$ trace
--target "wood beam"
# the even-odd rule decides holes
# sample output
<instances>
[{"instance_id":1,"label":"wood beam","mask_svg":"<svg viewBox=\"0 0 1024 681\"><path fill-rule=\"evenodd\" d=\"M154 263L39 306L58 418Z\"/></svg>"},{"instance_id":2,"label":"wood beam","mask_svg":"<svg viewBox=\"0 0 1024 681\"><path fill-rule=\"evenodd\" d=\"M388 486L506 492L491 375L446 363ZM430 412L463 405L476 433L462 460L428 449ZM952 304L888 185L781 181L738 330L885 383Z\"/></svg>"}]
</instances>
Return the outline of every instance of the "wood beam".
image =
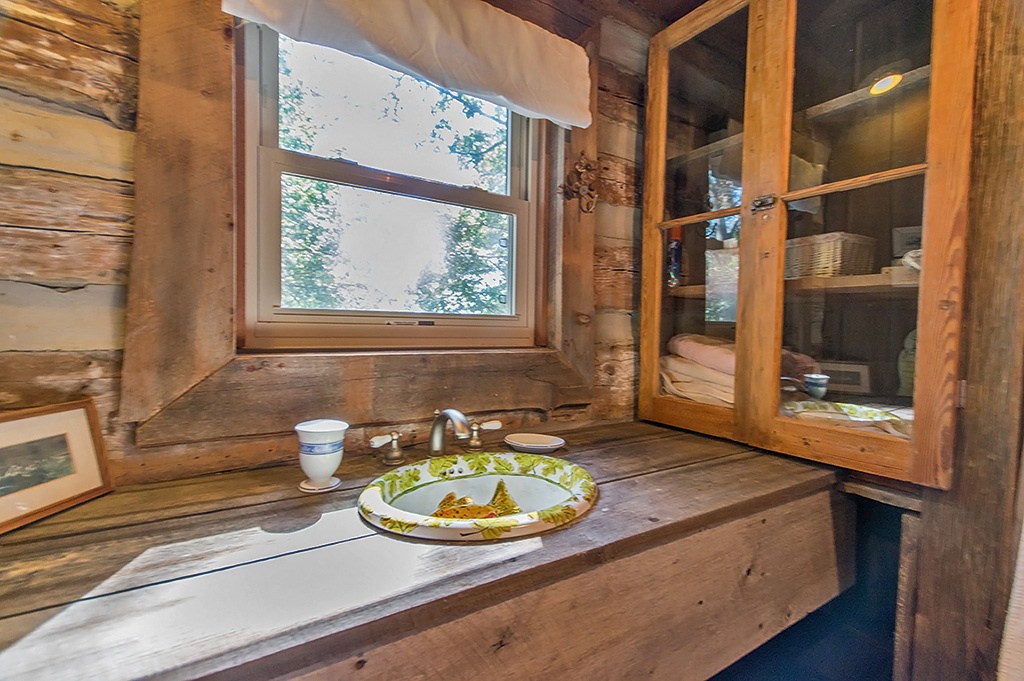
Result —
<instances>
[{"instance_id":1,"label":"wood beam","mask_svg":"<svg viewBox=\"0 0 1024 681\"><path fill-rule=\"evenodd\" d=\"M134 129L137 97L137 66L132 53L136 47L128 42L127 18L99 2L82 2L83 10L105 8L97 13L105 15L89 24L85 21L88 11L77 12L74 7L53 7L54 3L47 3L55 17L40 17L44 12L25 8L23 0L0 4L0 86L78 111L106 118L122 130ZM60 32L67 25L73 38ZM91 27L92 31L82 31L82 23Z\"/></svg>"},{"instance_id":2,"label":"wood beam","mask_svg":"<svg viewBox=\"0 0 1024 681\"><path fill-rule=\"evenodd\" d=\"M611 17L649 36L664 27L664 22L633 2L617 0L484 0L488 3L520 18L540 26L562 37L577 42L582 40L589 29L598 25L603 17Z\"/></svg>"},{"instance_id":3,"label":"wood beam","mask_svg":"<svg viewBox=\"0 0 1024 681\"><path fill-rule=\"evenodd\" d=\"M127 311L122 417L126 422L146 420L234 357L234 179L232 67L233 41L232 18L221 12L219 3L202 0L164 0L144 3L140 29L140 81L147 86L140 90L136 173L137 223L145 227L137 231L132 249L131 278Z\"/></svg>"},{"instance_id":4,"label":"wood beam","mask_svg":"<svg viewBox=\"0 0 1024 681\"><path fill-rule=\"evenodd\" d=\"M923 500L918 599L913 648L913 678L917 681L956 679L995 679L1000 641L1011 586L1015 538L1019 529L1015 521L1015 503L1020 483L1024 373L1024 200L1020 193L1021 169L1024 165L1024 23L1024 8L1020 3L1000 0L981 4L969 218L967 310L964 342L967 397L954 459L953 487L946 493L926 489Z\"/></svg>"}]
</instances>

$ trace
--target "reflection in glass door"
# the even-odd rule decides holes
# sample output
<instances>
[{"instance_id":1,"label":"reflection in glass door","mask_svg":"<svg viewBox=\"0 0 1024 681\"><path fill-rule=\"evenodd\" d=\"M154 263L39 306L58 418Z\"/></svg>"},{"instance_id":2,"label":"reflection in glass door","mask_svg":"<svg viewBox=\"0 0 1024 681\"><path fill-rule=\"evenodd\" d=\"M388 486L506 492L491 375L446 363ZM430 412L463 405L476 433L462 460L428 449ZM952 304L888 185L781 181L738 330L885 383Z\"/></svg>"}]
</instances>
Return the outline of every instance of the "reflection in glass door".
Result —
<instances>
[{"instance_id":1,"label":"reflection in glass door","mask_svg":"<svg viewBox=\"0 0 1024 681\"><path fill-rule=\"evenodd\" d=\"M734 406L736 316L738 288L744 104L745 95L748 9L743 8L669 51L664 211L660 221L662 264L658 374L661 395L692 402L730 408Z\"/></svg>"},{"instance_id":2,"label":"reflection in glass door","mask_svg":"<svg viewBox=\"0 0 1024 681\"><path fill-rule=\"evenodd\" d=\"M924 177L919 176L814 198L816 207L834 230L806 235L806 205L798 201L788 205L782 377L780 409L782 415L886 434L908 440L912 434L914 378L920 273L920 249Z\"/></svg>"},{"instance_id":3,"label":"reflection in glass door","mask_svg":"<svg viewBox=\"0 0 1024 681\"><path fill-rule=\"evenodd\" d=\"M898 0L887 3L820 2L798 1L789 192L785 196L787 212L780 415L910 440L914 421L913 399L923 223L924 180L928 125L932 0Z\"/></svg>"}]
</instances>

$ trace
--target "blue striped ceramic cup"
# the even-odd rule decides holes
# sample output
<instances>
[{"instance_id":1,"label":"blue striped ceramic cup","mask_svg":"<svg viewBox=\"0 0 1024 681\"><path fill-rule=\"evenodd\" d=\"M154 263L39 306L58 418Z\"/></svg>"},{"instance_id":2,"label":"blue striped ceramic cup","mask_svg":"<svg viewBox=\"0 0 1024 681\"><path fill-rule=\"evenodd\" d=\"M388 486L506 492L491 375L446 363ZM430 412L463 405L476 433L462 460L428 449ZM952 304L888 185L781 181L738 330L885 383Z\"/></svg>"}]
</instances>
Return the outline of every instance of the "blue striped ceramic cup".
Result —
<instances>
[{"instance_id":1,"label":"blue striped ceramic cup","mask_svg":"<svg viewBox=\"0 0 1024 681\"><path fill-rule=\"evenodd\" d=\"M333 488L340 483L332 476L339 466L343 455L345 434L349 426L346 422L334 419L316 419L300 423L294 427L299 439L300 458L300 467L309 478L299 487L305 491L319 491Z\"/></svg>"},{"instance_id":2,"label":"blue striped ceramic cup","mask_svg":"<svg viewBox=\"0 0 1024 681\"><path fill-rule=\"evenodd\" d=\"M305 443L300 441L300 454L328 454L343 450L344 444L344 439L335 442L325 443Z\"/></svg>"},{"instance_id":3,"label":"blue striped ceramic cup","mask_svg":"<svg viewBox=\"0 0 1024 681\"><path fill-rule=\"evenodd\" d=\"M346 422L334 419L322 419L307 420L294 426L300 442L300 452L310 454L326 454L335 452L343 449L345 434L349 426Z\"/></svg>"},{"instance_id":4,"label":"blue striped ceramic cup","mask_svg":"<svg viewBox=\"0 0 1024 681\"><path fill-rule=\"evenodd\" d=\"M804 374L803 376L806 392L813 397L820 399L824 397L827 391L829 376L822 374Z\"/></svg>"}]
</instances>

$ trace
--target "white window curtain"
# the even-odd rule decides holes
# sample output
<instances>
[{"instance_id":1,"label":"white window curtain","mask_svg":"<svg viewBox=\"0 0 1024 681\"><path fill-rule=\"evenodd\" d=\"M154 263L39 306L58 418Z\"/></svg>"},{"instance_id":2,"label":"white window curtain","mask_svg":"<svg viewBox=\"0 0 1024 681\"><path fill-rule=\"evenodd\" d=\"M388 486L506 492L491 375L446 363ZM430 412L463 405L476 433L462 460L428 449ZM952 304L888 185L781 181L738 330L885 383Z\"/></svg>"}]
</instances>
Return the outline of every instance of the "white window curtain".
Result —
<instances>
[{"instance_id":1,"label":"white window curtain","mask_svg":"<svg viewBox=\"0 0 1024 681\"><path fill-rule=\"evenodd\" d=\"M376 63L491 102L528 117L546 118L563 127L587 127L591 124L588 58L583 48L480 0L222 0L222 11L263 25L296 40L334 48Z\"/></svg>"}]
</instances>

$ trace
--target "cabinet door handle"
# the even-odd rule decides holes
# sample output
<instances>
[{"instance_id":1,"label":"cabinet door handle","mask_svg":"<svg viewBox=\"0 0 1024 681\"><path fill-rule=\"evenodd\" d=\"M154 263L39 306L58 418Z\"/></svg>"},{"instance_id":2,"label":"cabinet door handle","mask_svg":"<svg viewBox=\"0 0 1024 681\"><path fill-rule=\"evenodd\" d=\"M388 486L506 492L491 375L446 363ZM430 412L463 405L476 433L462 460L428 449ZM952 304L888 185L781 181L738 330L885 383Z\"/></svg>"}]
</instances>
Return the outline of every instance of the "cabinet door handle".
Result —
<instances>
[{"instance_id":1,"label":"cabinet door handle","mask_svg":"<svg viewBox=\"0 0 1024 681\"><path fill-rule=\"evenodd\" d=\"M756 197L751 204L751 212L756 213L768 210L774 207L777 199L777 195L772 194Z\"/></svg>"}]
</instances>

